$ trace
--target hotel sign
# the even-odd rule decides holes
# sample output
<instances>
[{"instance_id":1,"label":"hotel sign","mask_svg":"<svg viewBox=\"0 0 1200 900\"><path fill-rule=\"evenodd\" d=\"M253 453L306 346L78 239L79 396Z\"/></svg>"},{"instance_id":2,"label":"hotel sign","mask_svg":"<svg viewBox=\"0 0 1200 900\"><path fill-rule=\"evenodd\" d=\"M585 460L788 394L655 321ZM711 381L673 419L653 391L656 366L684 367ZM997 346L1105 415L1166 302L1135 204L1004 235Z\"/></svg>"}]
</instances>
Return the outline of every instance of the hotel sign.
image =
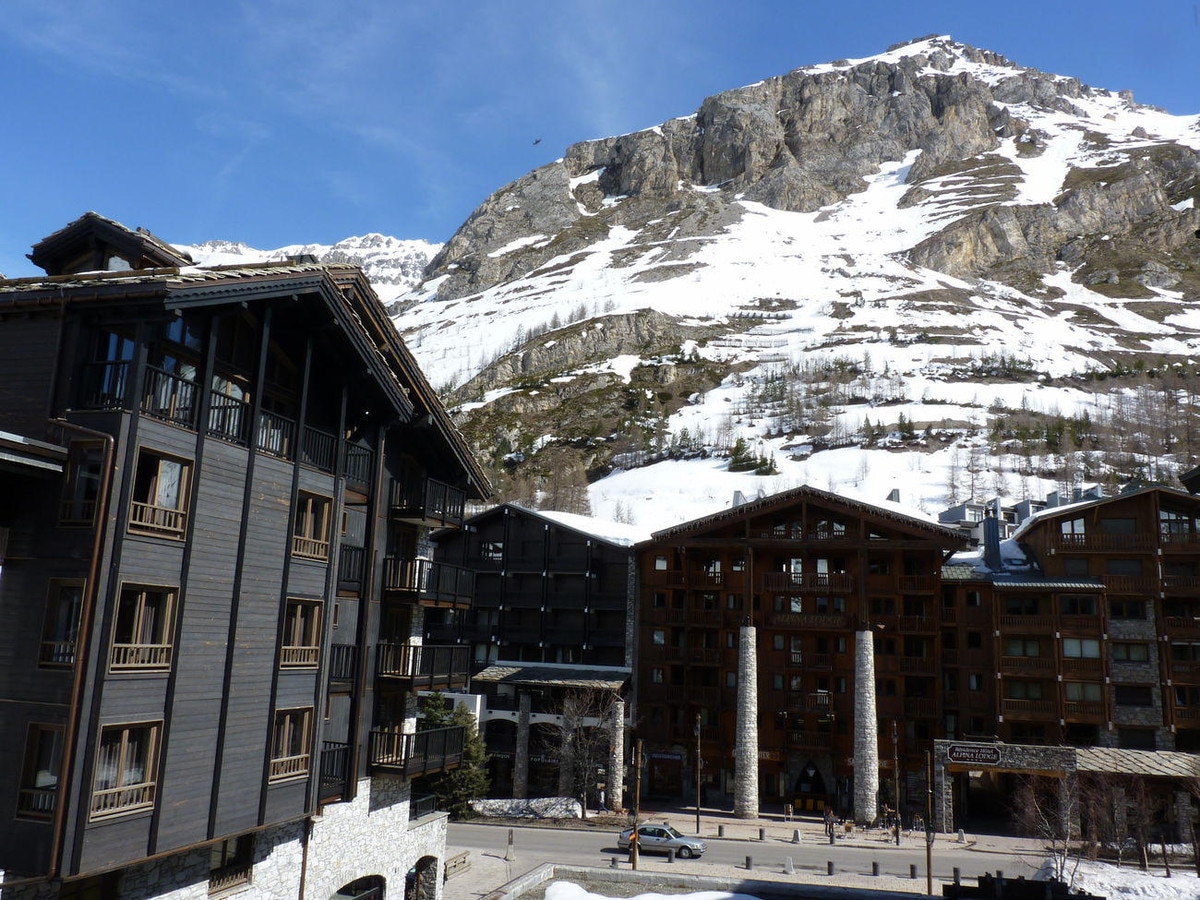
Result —
<instances>
[{"instance_id":1,"label":"hotel sign","mask_svg":"<svg viewBox=\"0 0 1200 900\"><path fill-rule=\"evenodd\" d=\"M998 765L1001 760L1001 752L999 747L984 745L951 744L947 747L946 754L948 761L955 763L978 765Z\"/></svg>"}]
</instances>

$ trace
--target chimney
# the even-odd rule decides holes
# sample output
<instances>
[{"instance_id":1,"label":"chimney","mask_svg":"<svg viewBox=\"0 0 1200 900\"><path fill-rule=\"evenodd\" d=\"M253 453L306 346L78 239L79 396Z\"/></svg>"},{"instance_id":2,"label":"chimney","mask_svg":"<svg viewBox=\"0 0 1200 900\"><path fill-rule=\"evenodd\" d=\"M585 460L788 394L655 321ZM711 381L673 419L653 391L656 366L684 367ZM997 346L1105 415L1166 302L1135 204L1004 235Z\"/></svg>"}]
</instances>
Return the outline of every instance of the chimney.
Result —
<instances>
[{"instance_id":1,"label":"chimney","mask_svg":"<svg viewBox=\"0 0 1200 900\"><path fill-rule=\"evenodd\" d=\"M747 502L746 498L743 492L739 490L735 490L733 496L732 507L734 508L739 507Z\"/></svg>"},{"instance_id":2,"label":"chimney","mask_svg":"<svg viewBox=\"0 0 1200 900\"><path fill-rule=\"evenodd\" d=\"M1002 560L1000 550L1000 536L999 499L993 504L989 504L983 524L984 546L983 560L989 570L996 572L1002 570Z\"/></svg>"},{"instance_id":3,"label":"chimney","mask_svg":"<svg viewBox=\"0 0 1200 900\"><path fill-rule=\"evenodd\" d=\"M900 492L898 488L893 488L888 494L886 499L890 502L897 503L901 503L900 496Z\"/></svg>"}]
</instances>

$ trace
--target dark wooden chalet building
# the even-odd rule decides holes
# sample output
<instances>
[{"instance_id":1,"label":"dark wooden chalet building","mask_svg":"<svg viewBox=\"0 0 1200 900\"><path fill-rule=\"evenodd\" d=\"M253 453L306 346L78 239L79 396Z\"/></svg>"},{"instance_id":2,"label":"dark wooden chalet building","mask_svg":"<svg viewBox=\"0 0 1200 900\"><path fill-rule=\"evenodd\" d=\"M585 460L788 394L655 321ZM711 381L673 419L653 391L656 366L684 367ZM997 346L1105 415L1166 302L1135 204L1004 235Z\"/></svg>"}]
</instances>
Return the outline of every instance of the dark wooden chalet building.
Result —
<instances>
[{"instance_id":1,"label":"dark wooden chalet building","mask_svg":"<svg viewBox=\"0 0 1200 900\"><path fill-rule=\"evenodd\" d=\"M512 503L491 508L468 519L462 529L435 533L437 561L473 570L475 579L475 600L471 610L446 610L426 617L426 640L457 643L470 648L473 670L472 689L482 696L478 716L491 758L492 796L532 797L561 794L559 760L551 753L565 695L579 692L627 697L632 665L633 622L636 616L631 546L646 533L635 528L559 512L534 511ZM609 787L608 797L620 798L615 784Z\"/></svg>"},{"instance_id":2,"label":"dark wooden chalet building","mask_svg":"<svg viewBox=\"0 0 1200 900\"><path fill-rule=\"evenodd\" d=\"M938 525L805 486L733 508L656 533L637 549L641 593L637 677L638 735L646 740L646 791L652 795L694 797L696 729L698 715L702 789L714 803L733 792L736 711L739 700L739 628L749 622L757 627L758 766L761 797L767 801L817 810L832 802L842 812L850 811L855 697L855 632L869 628L875 633L878 720L901 722L903 747L914 751L939 733L939 572L949 553L965 545L961 537ZM879 728L879 759L892 759L891 731Z\"/></svg>"},{"instance_id":3,"label":"dark wooden chalet building","mask_svg":"<svg viewBox=\"0 0 1200 900\"><path fill-rule=\"evenodd\" d=\"M488 485L359 269L305 260L205 269L150 234L89 213L32 248L45 277L0 281L0 603L6 624L0 643L0 884L8 897L196 897L242 890L246 896L400 896L408 876L425 900L439 896L445 818L410 796L411 778L457 764L462 729L416 732L416 690L465 684L466 648L421 646L425 607L469 607L472 573L430 560L429 531L461 524L466 499L486 496Z\"/></svg>"}]
</instances>

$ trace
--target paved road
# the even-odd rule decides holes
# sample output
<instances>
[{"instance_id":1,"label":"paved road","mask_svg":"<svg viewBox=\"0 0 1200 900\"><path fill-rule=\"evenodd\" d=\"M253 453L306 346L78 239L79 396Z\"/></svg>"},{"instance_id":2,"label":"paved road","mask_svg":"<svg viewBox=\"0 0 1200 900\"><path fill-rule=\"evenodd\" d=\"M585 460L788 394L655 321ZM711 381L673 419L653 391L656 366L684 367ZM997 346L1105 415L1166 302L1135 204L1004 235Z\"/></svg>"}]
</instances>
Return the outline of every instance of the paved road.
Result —
<instances>
[{"instance_id":1,"label":"paved road","mask_svg":"<svg viewBox=\"0 0 1200 900\"><path fill-rule=\"evenodd\" d=\"M881 839L829 845L815 835L805 834L798 845L787 837L793 829L776 827L765 841L705 836L710 850L700 859L671 862L673 872L724 877L734 872L746 877L746 857L752 857L754 877L783 873L789 857L795 870L807 880L827 877L827 861L833 861L836 876L871 876L873 862L878 861L880 874L925 890L925 851L921 836L905 837L900 848ZM480 897L509 879L547 862L575 865L609 867L615 858L622 869L628 866L628 854L616 850L616 829L567 829L450 823L448 834L448 854L467 848L476 862L457 892L451 890L458 878L447 883L447 896ZM969 884L981 872L1001 870L1010 876L1031 875L1041 858L1026 846L995 845L982 852L979 844L964 845L942 835L934 845L933 858L935 892L940 894L939 884L950 880L956 866ZM647 857L642 864L648 869L661 870L667 862L661 857ZM513 838L513 860L506 860L510 830ZM910 865L917 865L917 882L909 882Z\"/></svg>"}]
</instances>

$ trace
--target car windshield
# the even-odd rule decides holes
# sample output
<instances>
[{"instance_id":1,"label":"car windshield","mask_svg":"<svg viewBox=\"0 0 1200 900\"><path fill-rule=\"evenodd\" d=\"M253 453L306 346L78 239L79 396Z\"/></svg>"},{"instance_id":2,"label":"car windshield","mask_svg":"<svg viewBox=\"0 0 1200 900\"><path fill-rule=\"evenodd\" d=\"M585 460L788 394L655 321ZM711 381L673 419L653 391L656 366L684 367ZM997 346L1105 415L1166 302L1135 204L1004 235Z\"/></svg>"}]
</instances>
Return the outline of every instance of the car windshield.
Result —
<instances>
[{"instance_id":1,"label":"car windshield","mask_svg":"<svg viewBox=\"0 0 1200 900\"><path fill-rule=\"evenodd\" d=\"M675 838L680 838L684 836L671 826L664 826L664 830L668 833L669 836Z\"/></svg>"}]
</instances>

